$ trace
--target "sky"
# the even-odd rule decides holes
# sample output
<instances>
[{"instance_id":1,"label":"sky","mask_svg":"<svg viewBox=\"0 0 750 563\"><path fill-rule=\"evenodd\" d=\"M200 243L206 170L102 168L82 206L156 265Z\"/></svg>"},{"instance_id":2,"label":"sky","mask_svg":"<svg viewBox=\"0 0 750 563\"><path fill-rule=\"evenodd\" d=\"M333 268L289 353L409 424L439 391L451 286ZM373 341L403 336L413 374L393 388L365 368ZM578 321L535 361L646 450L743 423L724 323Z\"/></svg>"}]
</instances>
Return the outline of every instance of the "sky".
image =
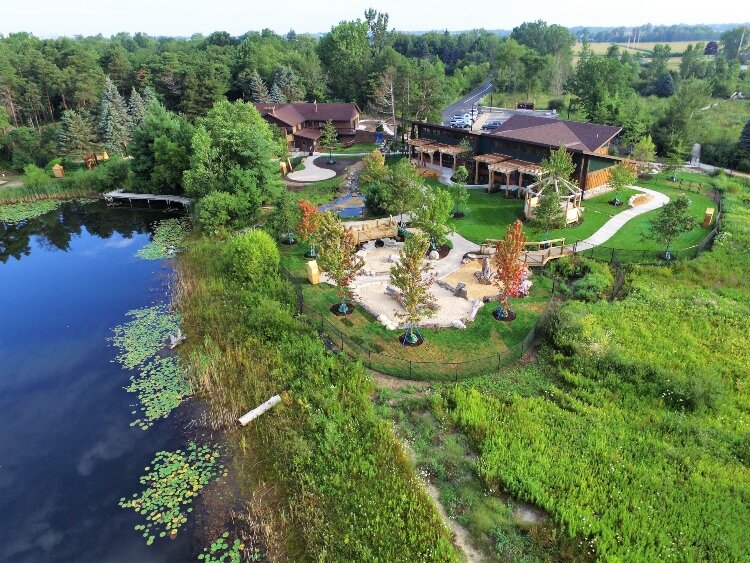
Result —
<instances>
[{"instance_id":1,"label":"sky","mask_svg":"<svg viewBox=\"0 0 750 563\"><path fill-rule=\"evenodd\" d=\"M121 31L133 33L140 31L150 35L189 36L195 33L207 34L213 31L226 31L233 35L268 28L282 34L293 28L298 34L324 32L340 21L362 18L365 8L372 7L390 15L390 28L406 31L488 29L511 29L523 22L540 19L565 26L635 26L647 23L660 24L734 23L750 20L746 0L715 0L710 2L695 0L634 0L613 4L592 0L475 0L467 3L444 0L305 0L262 1L253 0L1 0L0 15L0 34L27 31L41 37L103 34L109 36Z\"/></svg>"}]
</instances>

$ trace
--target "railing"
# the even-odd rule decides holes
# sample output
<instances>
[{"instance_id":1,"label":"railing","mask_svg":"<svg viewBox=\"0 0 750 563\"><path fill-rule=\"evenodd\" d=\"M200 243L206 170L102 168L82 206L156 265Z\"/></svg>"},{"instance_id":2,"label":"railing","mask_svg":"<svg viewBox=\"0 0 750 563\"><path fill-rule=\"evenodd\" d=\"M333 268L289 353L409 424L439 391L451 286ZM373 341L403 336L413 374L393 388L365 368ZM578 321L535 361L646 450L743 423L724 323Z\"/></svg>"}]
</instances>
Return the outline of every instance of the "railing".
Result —
<instances>
[{"instance_id":1,"label":"railing","mask_svg":"<svg viewBox=\"0 0 750 563\"><path fill-rule=\"evenodd\" d=\"M284 274L294 287L298 303L298 312L306 317L310 324L316 327L330 349L339 353L344 353L354 359L362 361L363 365L375 371L396 377L413 380L458 381L464 379L499 371L515 362L533 345L549 315L555 302L556 284L553 283L552 297L537 321L523 340L514 346L495 353L458 362L437 362L414 360L408 357L409 347L404 347L404 356L391 355L368 347L355 336L342 331L323 315L306 305L298 279L285 269ZM399 335L394 331L394 340Z\"/></svg>"}]
</instances>

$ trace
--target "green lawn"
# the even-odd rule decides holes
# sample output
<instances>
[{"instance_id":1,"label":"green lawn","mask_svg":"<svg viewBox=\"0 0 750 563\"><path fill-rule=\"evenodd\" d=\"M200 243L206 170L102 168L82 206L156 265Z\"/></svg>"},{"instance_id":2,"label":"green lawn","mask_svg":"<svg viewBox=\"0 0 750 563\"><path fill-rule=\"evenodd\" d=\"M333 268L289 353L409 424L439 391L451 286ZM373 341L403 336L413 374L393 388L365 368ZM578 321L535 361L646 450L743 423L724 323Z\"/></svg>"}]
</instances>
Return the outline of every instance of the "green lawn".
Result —
<instances>
[{"instance_id":1,"label":"green lawn","mask_svg":"<svg viewBox=\"0 0 750 563\"><path fill-rule=\"evenodd\" d=\"M502 238L508 225L516 219L523 219L523 200L512 197L506 198L502 192L488 194L484 191L470 190L469 201L464 207L465 218L451 220L451 227L467 239L479 244L488 239ZM708 177L690 173L679 173L678 178L683 180L683 184L672 182L664 173L651 180L637 182L640 186L657 190L673 198L686 192L692 203L690 210L697 222L696 229L677 238L672 247L678 249L697 245L711 230L699 226L708 207L716 207L715 203L706 195L708 191ZM612 217L628 207L615 207L609 204L614 195L609 192L584 201L584 219L581 224L544 233L536 229L529 223L524 222L524 231L530 241L546 239L563 238L570 243L587 238L599 229ZM655 210L632 219L613 237L605 243L604 247L638 251L645 250L659 250L661 245L653 241L643 239L643 234L647 232L649 222L659 211ZM619 194L624 202L638 192L628 189ZM703 185L702 190L698 186L699 182Z\"/></svg>"},{"instance_id":2,"label":"green lawn","mask_svg":"<svg viewBox=\"0 0 750 563\"><path fill-rule=\"evenodd\" d=\"M503 364L507 363L516 346L523 340L534 325L549 301L551 282L545 277L535 275L531 295L526 298L513 300L513 308L519 316L511 323L496 321L491 315L496 306L490 303L481 308L475 320L466 330L450 329L422 329L426 343L416 348L405 348L397 340L402 331L388 331L370 314L359 307L347 318L336 317L328 309L337 302L336 289L327 284L311 285L306 281L304 247L299 246L289 247L281 245L283 265L296 277L303 292L305 304L315 312L310 321L323 329L336 344L340 345L339 331L346 336L345 350L362 359L368 365L372 362L373 368L391 374L409 376L411 360L411 377L424 379L451 377L457 370L463 377L476 373L484 373L496 370L501 357ZM320 315L325 321L321 326Z\"/></svg>"},{"instance_id":3,"label":"green lawn","mask_svg":"<svg viewBox=\"0 0 750 563\"><path fill-rule=\"evenodd\" d=\"M292 187L288 188L294 195L297 200L305 199L316 205L321 205L330 202L340 195L343 182L343 176L338 176L333 178L309 184L302 187Z\"/></svg>"},{"instance_id":4,"label":"green lawn","mask_svg":"<svg viewBox=\"0 0 750 563\"><path fill-rule=\"evenodd\" d=\"M374 143L362 143L360 144L355 144L350 147L338 149L333 151L334 154L347 154L368 153L374 151L379 147Z\"/></svg>"}]
</instances>

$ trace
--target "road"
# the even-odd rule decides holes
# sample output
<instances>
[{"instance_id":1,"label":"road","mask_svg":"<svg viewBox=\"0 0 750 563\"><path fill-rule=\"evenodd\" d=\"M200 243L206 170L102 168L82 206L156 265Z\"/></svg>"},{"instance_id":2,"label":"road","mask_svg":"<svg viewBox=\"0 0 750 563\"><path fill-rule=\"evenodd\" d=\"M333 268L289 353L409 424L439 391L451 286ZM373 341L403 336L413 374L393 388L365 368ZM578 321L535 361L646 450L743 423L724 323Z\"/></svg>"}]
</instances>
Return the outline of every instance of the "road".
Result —
<instances>
[{"instance_id":1,"label":"road","mask_svg":"<svg viewBox=\"0 0 750 563\"><path fill-rule=\"evenodd\" d=\"M468 94L464 96L446 108L442 112L442 122L447 125L450 121L453 115L458 114L470 113L469 112L473 104L478 103L481 98L492 89L491 79L488 77L483 84L473 90Z\"/></svg>"}]
</instances>

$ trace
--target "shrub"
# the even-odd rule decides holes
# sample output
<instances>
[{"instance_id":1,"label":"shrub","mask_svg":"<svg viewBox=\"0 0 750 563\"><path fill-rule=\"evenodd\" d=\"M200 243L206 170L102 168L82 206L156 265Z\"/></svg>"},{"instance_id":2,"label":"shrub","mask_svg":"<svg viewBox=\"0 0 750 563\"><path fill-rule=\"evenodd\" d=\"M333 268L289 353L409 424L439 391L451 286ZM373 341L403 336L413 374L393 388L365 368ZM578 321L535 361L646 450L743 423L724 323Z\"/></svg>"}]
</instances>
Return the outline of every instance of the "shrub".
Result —
<instances>
[{"instance_id":1,"label":"shrub","mask_svg":"<svg viewBox=\"0 0 750 563\"><path fill-rule=\"evenodd\" d=\"M70 173L60 180L60 185L63 190L70 191L85 191L102 193L117 189L123 188L127 183L129 174L129 162L119 157L114 157L90 170L77 170Z\"/></svg>"},{"instance_id":2,"label":"shrub","mask_svg":"<svg viewBox=\"0 0 750 563\"><path fill-rule=\"evenodd\" d=\"M29 164L24 167L23 183L25 187L33 190L48 186L52 181L48 174L42 169L33 164Z\"/></svg>"},{"instance_id":3,"label":"shrub","mask_svg":"<svg viewBox=\"0 0 750 563\"><path fill-rule=\"evenodd\" d=\"M212 192L199 200L195 205L194 213L196 223L201 231L208 233L216 234L225 229L239 229L247 226L257 219L257 208L253 209L248 201L240 194L232 194L225 192Z\"/></svg>"},{"instance_id":4,"label":"shrub","mask_svg":"<svg viewBox=\"0 0 750 563\"><path fill-rule=\"evenodd\" d=\"M280 260L280 255L275 242L265 231L257 230L253 230L236 236L229 240L224 250L224 254L230 274L236 281L255 287L262 287L267 284L268 280L278 275Z\"/></svg>"}]
</instances>

